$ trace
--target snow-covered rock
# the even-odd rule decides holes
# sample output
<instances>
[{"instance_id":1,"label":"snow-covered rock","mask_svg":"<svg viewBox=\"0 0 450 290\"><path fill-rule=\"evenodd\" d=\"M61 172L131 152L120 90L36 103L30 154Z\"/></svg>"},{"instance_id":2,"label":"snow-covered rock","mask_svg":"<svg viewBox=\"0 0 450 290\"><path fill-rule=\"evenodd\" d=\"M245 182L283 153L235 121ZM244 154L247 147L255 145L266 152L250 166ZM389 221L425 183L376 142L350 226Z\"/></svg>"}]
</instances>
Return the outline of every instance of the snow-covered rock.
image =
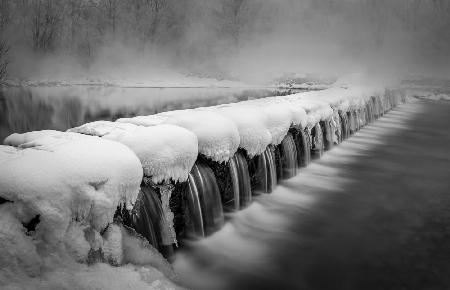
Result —
<instances>
[{"instance_id":1,"label":"snow-covered rock","mask_svg":"<svg viewBox=\"0 0 450 290\"><path fill-rule=\"evenodd\" d=\"M196 135L188 130L178 126L168 124L164 124L149 127L139 126L129 123L102 121L95 121L97 122L88 123L78 127L70 129L67 131L97 136L122 143L129 147L136 154L140 160L144 171L144 175L151 177L153 182L158 183L166 180L183 181L187 180L189 173L197 158L198 152L198 141Z\"/></svg>"},{"instance_id":2,"label":"snow-covered rock","mask_svg":"<svg viewBox=\"0 0 450 290\"><path fill-rule=\"evenodd\" d=\"M99 138L72 133L65 133L61 132L56 136L53 131L49 136L36 139L27 143L21 144L16 148L7 146L0 146L0 190L0 196L5 199L22 205L33 216L40 215L40 222L36 234L49 243L57 243L63 240L71 222L75 221L101 231L112 221L117 205L124 203L130 208L137 196L142 178L142 168L136 155L127 147L119 143ZM31 136L16 136L26 140L30 140ZM19 138L9 138L9 140L16 140ZM29 221L26 219L21 220L25 223Z\"/></svg>"},{"instance_id":3,"label":"snow-covered rock","mask_svg":"<svg viewBox=\"0 0 450 290\"><path fill-rule=\"evenodd\" d=\"M238 128L232 121L219 114L210 111L194 110L180 110L143 117L143 116L134 118L122 119L117 120L117 122L126 122L146 126L152 126L160 124L169 124L179 126L187 129L193 132L198 137L198 152L215 161L220 162L228 161L232 157L239 147L240 139Z\"/></svg>"},{"instance_id":4,"label":"snow-covered rock","mask_svg":"<svg viewBox=\"0 0 450 290\"><path fill-rule=\"evenodd\" d=\"M128 287L136 289L146 289L156 287L163 289L175 289L175 285L167 279L176 277L170 266L154 248L138 237L131 236L124 231L123 227L112 224L114 214L118 205L123 204L131 208L138 193L143 176L141 163L134 153L125 145L101 138L73 133L52 131L11 136L7 139L10 144L15 143L17 147L0 145L0 196L3 202L0 207L0 279L3 289L122 289ZM118 265L129 264L122 267L114 267L100 262L89 267L86 263L93 251L101 254L101 261L111 261Z\"/></svg>"},{"instance_id":5,"label":"snow-covered rock","mask_svg":"<svg viewBox=\"0 0 450 290\"><path fill-rule=\"evenodd\" d=\"M247 106L239 106L221 105L223 106L212 107L211 109L234 122L238 129L240 137L240 147L246 150L248 155L252 157L263 153L266 148L272 141L272 135L265 125L265 115L258 109Z\"/></svg>"}]
</instances>

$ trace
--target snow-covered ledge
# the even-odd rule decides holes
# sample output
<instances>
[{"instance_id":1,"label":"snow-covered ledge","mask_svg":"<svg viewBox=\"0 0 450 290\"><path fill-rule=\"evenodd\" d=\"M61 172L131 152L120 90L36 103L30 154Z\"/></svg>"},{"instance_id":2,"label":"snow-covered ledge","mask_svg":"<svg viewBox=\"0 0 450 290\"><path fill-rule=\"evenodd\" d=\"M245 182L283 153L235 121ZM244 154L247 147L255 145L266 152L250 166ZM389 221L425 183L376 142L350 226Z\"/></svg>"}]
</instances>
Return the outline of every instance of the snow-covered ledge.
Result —
<instances>
[{"instance_id":1,"label":"snow-covered ledge","mask_svg":"<svg viewBox=\"0 0 450 290\"><path fill-rule=\"evenodd\" d=\"M352 87L335 87L326 90L275 97L198 109L176 111L109 122L101 121L87 124L62 132L49 130L10 135L4 142L5 146L0 146L0 242L3 249L7 249L0 254L1 267L7 266L9 271L18 275L7 279L18 281L23 278L31 287L34 283L43 283L39 276L56 265L65 271L77 273L81 279L89 273L92 284L100 283L98 279L92 278L93 272L111 277L120 277L141 271L138 265L150 264L169 276L174 274L158 253L119 225L113 223L113 215L118 205L123 204L130 208L134 203L144 175L148 176L156 183L166 181L185 181L199 153L215 162L227 162L239 148L244 149L250 158L263 153L267 146L279 144L291 128L311 131L320 121L339 122L339 116L357 116L351 120L355 126L366 121L362 115L369 103L374 106L374 113L378 116L399 102L401 97L381 87L356 86ZM130 263L134 266L112 268L107 265L90 270L85 264L104 260L116 265Z\"/></svg>"}]
</instances>

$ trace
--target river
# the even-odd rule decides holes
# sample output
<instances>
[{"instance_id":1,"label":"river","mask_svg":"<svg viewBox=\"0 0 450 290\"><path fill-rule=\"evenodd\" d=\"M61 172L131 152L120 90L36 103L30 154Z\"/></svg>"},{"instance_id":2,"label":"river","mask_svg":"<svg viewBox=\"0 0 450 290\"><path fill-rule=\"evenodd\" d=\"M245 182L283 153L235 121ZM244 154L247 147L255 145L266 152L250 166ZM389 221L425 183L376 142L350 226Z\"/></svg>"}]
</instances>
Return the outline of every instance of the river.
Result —
<instances>
[{"instance_id":1,"label":"river","mask_svg":"<svg viewBox=\"0 0 450 290\"><path fill-rule=\"evenodd\" d=\"M297 176L281 183L273 193L260 196L246 209L235 214L223 229L206 239L192 243L176 257L174 265L180 276L183 285L193 289L450 289L450 136L450 102L421 101L396 108L374 123L367 126L350 138L326 153L323 157L300 171Z\"/></svg>"}]
</instances>

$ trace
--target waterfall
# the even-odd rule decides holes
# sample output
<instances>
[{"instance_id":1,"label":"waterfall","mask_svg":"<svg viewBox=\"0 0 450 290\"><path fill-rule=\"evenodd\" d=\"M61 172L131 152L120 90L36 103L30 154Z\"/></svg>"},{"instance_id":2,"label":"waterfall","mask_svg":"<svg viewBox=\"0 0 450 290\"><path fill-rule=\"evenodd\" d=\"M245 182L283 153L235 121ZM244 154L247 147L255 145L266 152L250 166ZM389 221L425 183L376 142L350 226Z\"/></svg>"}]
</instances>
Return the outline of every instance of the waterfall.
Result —
<instances>
[{"instance_id":1,"label":"waterfall","mask_svg":"<svg viewBox=\"0 0 450 290\"><path fill-rule=\"evenodd\" d=\"M237 209L245 207L251 203L252 197L250 179L247 161L242 153L238 151L231 159L229 163L230 172L232 177L233 189L235 195L235 199L237 199Z\"/></svg>"},{"instance_id":2,"label":"waterfall","mask_svg":"<svg viewBox=\"0 0 450 290\"><path fill-rule=\"evenodd\" d=\"M356 111L352 110L354 111L350 111L346 114L348 114L350 129L350 134L354 134L357 130L357 120Z\"/></svg>"},{"instance_id":3,"label":"waterfall","mask_svg":"<svg viewBox=\"0 0 450 290\"><path fill-rule=\"evenodd\" d=\"M200 194L198 189L193 175L189 173L187 190L185 196L187 204L187 208L185 209L188 213L186 214L187 220L185 221L186 225L186 238L190 239L194 239L200 237L204 237L205 233L202 212L200 200Z\"/></svg>"},{"instance_id":4,"label":"waterfall","mask_svg":"<svg viewBox=\"0 0 450 290\"><path fill-rule=\"evenodd\" d=\"M343 141L343 136L341 120L339 113L335 113L332 118L332 124L333 138L333 142L337 145Z\"/></svg>"},{"instance_id":5,"label":"waterfall","mask_svg":"<svg viewBox=\"0 0 450 290\"><path fill-rule=\"evenodd\" d=\"M298 161L296 145L295 144L294 139L291 133L288 133L284 138L280 145L281 165L282 169L281 173L281 177L285 179L291 178L297 174Z\"/></svg>"},{"instance_id":6,"label":"waterfall","mask_svg":"<svg viewBox=\"0 0 450 290\"><path fill-rule=\"evenodd\" d=\"M343 112L340 112L339 114L341 119L342 133L342 140L344 140L348 138L350 134L350 126L348 117L347 113Z\"/></svg>"},{"instance_id":7,"label":"waterfall","mask_svg":"<svg viewBox=\"0 0 450 290\"><path fill-rule=\"evenodd\" d=\"M308 140L307 131L303 131L302 129L297 129L291 128L290 132L293 138L297 153L297 163L298 167L306 167L310 162L310 149Z\"/></svg>"},{"instance_id":8,"label":"waterfall","mask_svg":"<svg viewBox=\"0 0 450 290\"><path fill-rule=\"evenodd\" d=\"M147 239L151 245L160 251L164 256L169 257L173 251L173 241L167 236L169 229L164 214L161 202L155 189L150 185L142 182L140 191L134 207L131 212L127 213L124 209L121 214L124 224L135 229L135 231Z\"/></svg>"},{"instance_id":9,"label":"waterfall","mask_svg":"<svg viewBox=\"0 0 450 290\"><path fill-rule=\"evenodd\" d=\"M311 131L312 140L312 144L311 153L314 158L320 158L323 154L324 150L324 146L322 130L320 125L318 122L313 128Z\"/></svg>"},{"instance_id":10,"label":"waterfall","mask_svg":"<svg viewBox=\"0 0 450 290\"><path fill-rule=\"evenodd\" d=\"M274 149L273 145L269 145L263 153L254 157L250 159L248 164L251 181L252 192L257 194L264 193L271 193L275 187L277 182L277 179L275 163L275 156Z\"/></svg>"},{"instance_id":11,"label":"waterfall","mask_svg":"<svg viewBox=\"0 0 450 290\"><path fill-rule=\"evenodd\" d=\"M322 130L322 134L324 137L324 148L325 150L329 150L332 148L333 144L333 131L329 120L324 120L326 121L320 121L321 128Z\"/></svg>"},{"instance_id":12,"label":"waterfall","mask_svg":"<svg viewBox=\"0 0 450 290\"><path fill-rule=\"evenodd\" d=\"M228 162L224 163L215 162L200 155L199 159L212 170L216 179L219 190L224 211L227 212L233 212L245 207L251 202L251 188L247 162L244 153L241 151L237 151Z\"/></svg>"},{"instance_id":13,"label":"waterfall","mask_svg":"<svg viewBox=\"0 0 450 290\"><path fill-rule=\"evenodd\" d=\"M192 208L189 208L192 224L188 230L188 231L197 236L207 236L213 233L220 228L221 228L224 222L224 217L220 193L218 185L212 169L208 167L205 163L198 160L189 174L189 185L187 195L188 201L192 201ZM203 233L201 231L203 225Z\"/></svg>"}]
</instances>

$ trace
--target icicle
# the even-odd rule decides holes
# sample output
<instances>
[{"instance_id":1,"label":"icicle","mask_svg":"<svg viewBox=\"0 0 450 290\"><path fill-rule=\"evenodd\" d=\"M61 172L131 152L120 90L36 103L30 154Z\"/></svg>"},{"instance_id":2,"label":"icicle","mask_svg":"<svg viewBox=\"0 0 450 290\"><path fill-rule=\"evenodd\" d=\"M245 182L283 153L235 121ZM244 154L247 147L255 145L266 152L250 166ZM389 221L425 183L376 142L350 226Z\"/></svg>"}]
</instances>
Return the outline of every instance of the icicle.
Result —
<instances>
[{"instance_id":1,"label":"icicle","mask_svg":"<svg viewBox=\"0 0 450 290\"><path fill-rule=\"evenodd\" d=\"M171 184L164 184L157 187L160 189L162 206L166 223L167 232L162 234L163 239L166 240L162 243L166 244L170 244L175 243L176 247L178 245L174 228L174 214L171 210L169 205L171 195L175 187Z\"/></svg>"}]
</instances>

